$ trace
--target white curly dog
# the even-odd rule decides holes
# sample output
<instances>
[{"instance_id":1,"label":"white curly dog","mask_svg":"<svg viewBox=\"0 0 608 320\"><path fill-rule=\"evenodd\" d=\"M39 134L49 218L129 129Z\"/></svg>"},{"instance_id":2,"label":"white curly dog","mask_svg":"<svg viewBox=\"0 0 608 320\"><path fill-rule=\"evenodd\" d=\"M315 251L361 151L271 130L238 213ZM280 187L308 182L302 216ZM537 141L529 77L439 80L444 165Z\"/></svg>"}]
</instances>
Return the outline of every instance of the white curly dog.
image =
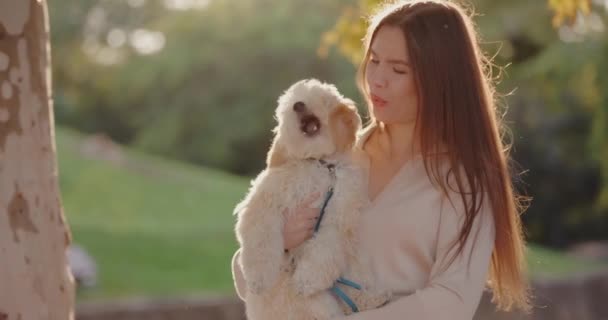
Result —
<instances>
[{"instance_id":1,"label":"white curly dog","mask_svg":"<svg viewBox=\"0 0 608 320\"><path fill-rule=\"evenodd\" d=\"M267 158L267 167L252 182L251 188L242 202L237 205L234 212L238 216L235 228L237 238L241 246L240 261L247 290L245 301L247 319L252 320L325 320L336 316L378 307L388 301L390 294L376 289L372 278L357 253L357 235L361 209L367 202L367 186L362 169L352 160L352 150L361 121L353 102L342 96L334 86L314 79L307 79L295 83L279 98L276 113L278 125L274 130L275 137ZM288 253L284 251L282 232L286 212L290 212L307 197L315 193L326 195L317 231L313 237ZM346 286L342 280L356 282Z\"/></svg>"}]
</instances>

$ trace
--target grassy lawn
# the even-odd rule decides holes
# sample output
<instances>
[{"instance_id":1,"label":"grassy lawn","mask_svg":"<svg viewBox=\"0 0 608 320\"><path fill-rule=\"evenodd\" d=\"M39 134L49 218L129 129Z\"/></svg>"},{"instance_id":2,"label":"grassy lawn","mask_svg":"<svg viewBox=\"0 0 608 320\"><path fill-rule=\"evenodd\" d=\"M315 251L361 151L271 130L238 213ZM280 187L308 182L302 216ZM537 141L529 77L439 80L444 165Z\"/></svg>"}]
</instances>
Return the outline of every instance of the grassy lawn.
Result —
<instances>
[{"instance_id":1,"label":"grassy lawn","mask_svg":"<svg viewBox=\"0 0 608 320\"><path fill-rule=\"evenodd\" d=\"M528 262L529 267L532 277L545 277L550 278L566 276L570 274L586 272L592 272L601 269L608 269L608 263L593 262L577 259L560 252L535 245L529 245Z\"/></svg>"},{"instance_id":2,"label":"grassy lawn","mask_svg":"<svg viewBox=\"0 0 608 320\"><path fill-rule=\"evenodd\" d=\"M129 165L116 165L82 156L78 150L82 139L77 133L57 127L57 138L61 189L65 212L72 230L74 242L86 248L96 259L99 269L99 282L96 288L79 293L78 299L90 299L136 295L163 296L194 293L233 294L229 260L237 246L233 230L234 226L233 207L246 192L249 179L232 176L221 172L161 159L127 150ZM562 276L566 274L607 266L575 260L560 253L530 245L529 259L532 275Z\"/></svg>"},{"instance_id":3,"label":"grassy lawn","mask_svg":"<svg viewBox=\"0 0 608 320\"><path fill-rule=\"evenodd\" d=\"M65 213L72 230L74 242L86 248L98 263L100 280L97 287L82 294L79 298L115 297L126 295L167 295L196 292L233 293L229 264L232 254L237 247L233 230L234 222L231 210L247 190L248 180L213 171L186 165L178 162L164 161L130 151L129 157L146 168L135 170L83 157L77 150L81 138L66 129L57 129L57 139L61 189Z\"/></svg>"}]
</instances>

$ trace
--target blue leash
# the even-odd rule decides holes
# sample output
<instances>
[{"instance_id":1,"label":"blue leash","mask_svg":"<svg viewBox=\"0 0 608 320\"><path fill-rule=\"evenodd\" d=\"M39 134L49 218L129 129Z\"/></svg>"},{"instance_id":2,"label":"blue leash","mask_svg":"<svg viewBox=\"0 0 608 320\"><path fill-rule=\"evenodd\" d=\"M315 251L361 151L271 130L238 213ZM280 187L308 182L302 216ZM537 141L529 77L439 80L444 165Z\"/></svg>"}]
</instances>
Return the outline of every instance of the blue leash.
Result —
<instances>
[{"instance_id":1,"label":"blue leash","mask_svg":"<svg viewBox=\"0 0 608 320\"><path fill-rule=\"evenodd\" d=\"M339 277L334 284L330 289L336 296L344 301L351 308L353 312L357 313L359 311L355 303L345 294L343 290L338 287L337 284L342 284L356 289L361 291L361 286L358 284L342 277ZM334 193L334 189L332 185L327 192L325 196L324 202L321 208L320 214L314 230L315 234L319 230L321 221L325 213L325 210L328 204ZM330 172L335 181L335 166L332 164L326 164L326 162L322 160L318 160L321 164L326 166Z\"/></svg>"}]
</instances>

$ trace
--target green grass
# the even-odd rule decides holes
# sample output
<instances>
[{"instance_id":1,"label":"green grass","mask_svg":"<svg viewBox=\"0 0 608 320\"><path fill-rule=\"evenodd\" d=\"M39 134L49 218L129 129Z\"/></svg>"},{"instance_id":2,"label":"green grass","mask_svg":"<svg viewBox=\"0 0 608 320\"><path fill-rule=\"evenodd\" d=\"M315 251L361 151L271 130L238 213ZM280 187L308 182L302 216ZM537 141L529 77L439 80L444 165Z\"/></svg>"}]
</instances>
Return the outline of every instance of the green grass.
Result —
<instances>
[{"instance_id":1,"label":"green grass","mask_svg":"<svg viewBox=\"0 0 608 320\"><path fill-rule=\"evenodd\" d=\"M81 139L73 132L57 128L57 140L61 190L65 213L72 231L74 242L83 246L95 257L100 271L99 286L84 293L79 298L115 297L129 295L171 295L198 292L233 293L230 271L230 258L237 246L233 230L234 220L232 209L246 191L248 180L214 171L170 161L166 161L133 152L127 152L139 169L135 170L84 157L77 151Z\"/></svg>"},{"instance_id":2,"label":"green grass","mask_svg":"<svg viewBox=\"0 0 608 320\"><path fill-rule=\"evenodd\" d=\"M577 259L558 251L549 249L535 245L529 245L528 250L529 250L527 258L529 270L532 277L562 277L576 273L593 272L602 269L608 269L608 263L594 262Z\"/></svg>"},{"instance_id":3,"label":"green grass","mask_svg":"<svg viewBox=\"0 0 608 320\"><path fill-rule=\"evenodd\" d=\"M128 150L129 165L114 165L108 162L86 158L78 152L82 138L76 133L63 128L56 128L61 188L65 212L72 231L74 242L86 248L96 259L99 269L99 285L95 288L78 294L78 299L91 299L137 295L162 296L196 293L233 294L230 266L231 257L237 246L233 230L234 226L233 207L246 192L249 180L216 171L158 158ZM575 260L561 253L530 245L529 260L532 276L560 276L607 266Z\"/></svg>"}]
</instances>

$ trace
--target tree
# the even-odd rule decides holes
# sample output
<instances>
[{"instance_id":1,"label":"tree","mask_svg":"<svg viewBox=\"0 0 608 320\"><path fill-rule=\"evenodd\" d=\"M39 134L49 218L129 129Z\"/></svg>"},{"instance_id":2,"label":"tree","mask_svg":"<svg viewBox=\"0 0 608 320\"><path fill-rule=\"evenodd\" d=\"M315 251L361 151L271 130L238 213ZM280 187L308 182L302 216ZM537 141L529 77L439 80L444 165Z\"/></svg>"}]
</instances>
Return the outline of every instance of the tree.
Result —
<instances>
[{"instance_id":1,"label":"tree","mask_svg":"<svg viewBox=\"0 0 608 320\"><path fill-rule=\"evenodd\" d=\"M46 2L37 0L0 0L0 315L0 319L73 319L74 291L73 279L68 267L66 251L72 237L63 215L59 191L54 139L54 123L51 98L49 29Z\"/></svg>"}]
</instances>

